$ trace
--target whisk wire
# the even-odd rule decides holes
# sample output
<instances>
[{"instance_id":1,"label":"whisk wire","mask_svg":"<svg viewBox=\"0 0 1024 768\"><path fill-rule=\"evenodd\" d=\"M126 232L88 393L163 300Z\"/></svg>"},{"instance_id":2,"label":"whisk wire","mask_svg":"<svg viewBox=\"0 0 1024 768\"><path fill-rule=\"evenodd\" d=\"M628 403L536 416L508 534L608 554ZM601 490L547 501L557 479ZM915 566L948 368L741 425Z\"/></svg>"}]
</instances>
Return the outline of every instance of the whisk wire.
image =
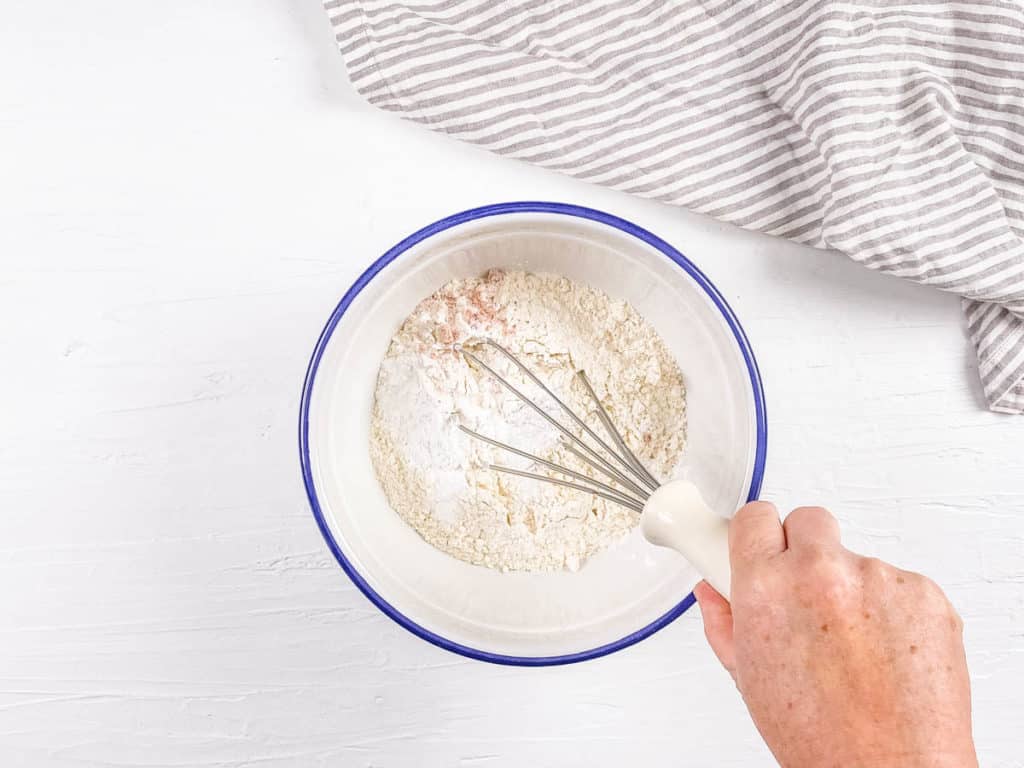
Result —
<instances>
[{"instance_id":1,"label":"whisk wire","mask_svg":"<svg viewBox=\"0 0 1024 768\"><path fill-rule=\"evenodd\" d=\"M478 341L494 348L510 361L556 403L577 425L626 470L622 471L523 393L478 356L461 345L457 345L456 350L486 371L517 398L543 418L563 435L562 446L585 464L626 490L620 489L582 473L476 432L463 425L459 429L473 438L526 459L579 482L575 482L537 473L494 464L489 465L492 470L590 493L640 513L651 492L659 487L658 482L630 449L606 412L584 371L577 371L577 375L596 406L599 419L618 451L607 444L565 403L531 371L508 350L491 340L482 339Z\"/></svg>"},{"instance_id":2,"label":"whisk wire","mask_svg":"<svg viewBox=\"0 0 1024 768\"><path fill-rule=\"evenodd\" d=\"M489 468L496 471L557 485L599 496L607 500L628 508L638 513L642 512L643 507L641 503L615 493L610 493L585 485L562 480L541 474L516 469L499 465L491 464Z\"/></svg>"},{"instance_id":3,"label":"whisk wire","mask_svg":"<svg viewBox=\"0 0 1024 768\"><path fill-rule=\"evenodd\" d=\"M581 370L576 373L595 404L598 416L609 435L629 463L633 466L634 470L652 491L658 488L658 482L643 465L628 446L619 432L614 425L596 394L585 372Z\"/></svg>"},{"instance_id":4,"label":"whisk wire","mask_svg":"<svg viewBox=\"0 0 1024 768\"><path fill-rule=\"evenodd\" d=\"M605 451L616 460L627 470L635 475L647 485L648 479L641 473L626 459L613 449L595 432L586 423L524 364L510 352L495 341L481 338L480 342L498 351L541 389L549 397L588 435ZM470 353L463 347L464 354L470 354L477 362L481 362L479 357ZM498 376L493 370L485 365L492 374ZM656 482L650 489L654 491L657 487ZM534 407L540 409L530 401Z\"/></svg>"},{"instance_id":5,"label":"whisk wire","mask_svg":"<svg viewBox=\"0 0 1024 768\"><path fill-rule=\"evenodd\" d=\"M472 352L462 348L462 354L479 365L514 395L564 435L610 471L617 472L617 470L596 451L588 445L557 420L545 411L485 362ZM615 457L622 461L621 457ZM608 449L610 453L615 454Z\"/></svg>"},{"instance_id":6,"label":"whisk wire","mask_svg":"<svg viewBox=\"0 0 1024 768\"><path fill-rule=\"evenodd\" d=\"M578 459L615 482L626 487L645 501L650 495L646 489L638 485L622 474L610 467L603 467L567 441L563 440L560 444L566 450L573 454Z\"/></svg>"},{"instance_id":7,"label":"whisk wire","mask_svg":"<svg viewBox=\"0 0 1024 768\"><path fill-rule=\"evenodd\" d=\"M510 445L476 432L460 424L459 429L476 439L537 463L562 474L593 486L597 489L635 504L642 505L644 500L638 499L613 487L592 478L586 475Z\"/></svg>"}]
</instances>

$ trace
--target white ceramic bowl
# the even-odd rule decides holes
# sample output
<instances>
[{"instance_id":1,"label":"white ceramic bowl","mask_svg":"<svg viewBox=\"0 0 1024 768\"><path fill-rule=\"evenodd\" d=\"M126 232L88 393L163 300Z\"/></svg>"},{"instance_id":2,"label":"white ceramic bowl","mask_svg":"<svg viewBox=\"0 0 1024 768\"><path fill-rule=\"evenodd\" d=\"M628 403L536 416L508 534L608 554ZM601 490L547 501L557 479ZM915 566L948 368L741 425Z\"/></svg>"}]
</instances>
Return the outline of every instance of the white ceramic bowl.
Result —
<instances>
[{"instance_id":1,"label":"white ceramic bowl","mask_svg":"<svg viewBox=\"0 0 1024 768\"><path fill-rule=\"evenodd\" d=\"M688 436L684 472L700 486L710 506L726 516L759 492L765 458L766 430L763 394L755 360L738 321L716 289L693 264L661 239L626 221L594 210L562 204L525 202L486 206L449 217L412 234L377 260L349 289L329 319L310 361L301 405L300 449L305 485L317 523L339 564L372 602L406 629L446 649L488 661L526 665L558 664L587 659L623 648L657 631L690 607L698 576L677 553L647 544L638 531L590 559L577 573L502 573L455 559L429 546L390 508L377 481L368 456L370 410L378 368L393 333L418 302L453 278L474 276L495 267L557 273L628 301L656 328L680 364L687 383Z\"/></svg>"}]
</instances>

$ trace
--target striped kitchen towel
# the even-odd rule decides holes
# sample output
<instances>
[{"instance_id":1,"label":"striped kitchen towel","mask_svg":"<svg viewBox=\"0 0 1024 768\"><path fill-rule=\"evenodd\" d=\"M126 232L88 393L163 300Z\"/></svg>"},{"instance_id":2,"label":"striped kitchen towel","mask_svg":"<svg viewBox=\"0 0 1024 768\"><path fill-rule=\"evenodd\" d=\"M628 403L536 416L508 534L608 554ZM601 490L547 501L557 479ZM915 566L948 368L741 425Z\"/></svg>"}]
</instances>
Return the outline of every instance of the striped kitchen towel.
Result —
<instances>
[{"instance_id":1,"label":"striped kitchen towel","mask_svg":"<svg viewBox=\"0 0 1024 768\"><path fill-rule=\"evenodd\" d=\"M382 108L497 152L617 189L684 207L751 229L842 252L867 267L960 294L989 404L994 411L1024 413L1024 0L839 2L835 0L511 0L326 0L327 11L354 85L367 100Z\"/></svg>"}]
</instances>

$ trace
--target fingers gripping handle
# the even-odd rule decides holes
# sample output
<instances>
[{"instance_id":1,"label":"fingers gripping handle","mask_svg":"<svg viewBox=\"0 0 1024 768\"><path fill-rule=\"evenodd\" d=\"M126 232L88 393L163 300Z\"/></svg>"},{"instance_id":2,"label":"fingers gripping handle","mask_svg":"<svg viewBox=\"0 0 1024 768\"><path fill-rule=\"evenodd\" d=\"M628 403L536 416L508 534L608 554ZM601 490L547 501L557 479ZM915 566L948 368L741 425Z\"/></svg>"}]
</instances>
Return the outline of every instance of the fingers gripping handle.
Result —
<instances>
[{"instance_id":1,"label":"fingers gripping handle","mask_svg":"<svg viewBox=\"0 0 1024 768\"><path fill-rule=\"evenodd\" d=\"M677 480L662 486L651 495L644 506L641 518L641 529L648 542L677 550L720 594L729 600L731 576L729 556L728 521L709 508L695 485L689 481Z\"/></svg>"}]
</instances>

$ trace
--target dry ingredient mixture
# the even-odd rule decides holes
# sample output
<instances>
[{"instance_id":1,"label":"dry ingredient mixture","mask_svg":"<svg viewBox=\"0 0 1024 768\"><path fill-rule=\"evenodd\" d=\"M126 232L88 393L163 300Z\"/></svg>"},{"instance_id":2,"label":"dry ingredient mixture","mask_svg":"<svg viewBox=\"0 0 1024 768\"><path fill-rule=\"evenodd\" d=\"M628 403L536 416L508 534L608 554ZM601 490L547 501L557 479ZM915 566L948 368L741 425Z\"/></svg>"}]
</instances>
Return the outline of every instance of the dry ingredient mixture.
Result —
<instances>
[{"instance_id":1,"label":"dry ingredient mixture","mask_svg":"<svg viewBox=\"0 0 1024 768\"><path fill-rule=\"evenodd\" d=\"M603 435L593 404L574 372L584 370L612 420L641 461L662 481L670 478L684 448L686 424L684 380L679 367L654 329L627 303L557 275L493 270L478 278L451 281L419 304L395 334L379 370L373 409L370 452L374 467L391 506L431 545L461 560L505 571L577 570L586 559L628 533L639 522L637 514L593 495L492 471L491 463L527 469L525 461L473 439L457 429L461 425L584 473L589 469L559 445L558 432L481 369L469 363L454 345L464 344L556 417L562 415L514 367L491 350L473 347L473 339L488 338L510 350L594 429Z\"/></svg>"}]
</instances>

